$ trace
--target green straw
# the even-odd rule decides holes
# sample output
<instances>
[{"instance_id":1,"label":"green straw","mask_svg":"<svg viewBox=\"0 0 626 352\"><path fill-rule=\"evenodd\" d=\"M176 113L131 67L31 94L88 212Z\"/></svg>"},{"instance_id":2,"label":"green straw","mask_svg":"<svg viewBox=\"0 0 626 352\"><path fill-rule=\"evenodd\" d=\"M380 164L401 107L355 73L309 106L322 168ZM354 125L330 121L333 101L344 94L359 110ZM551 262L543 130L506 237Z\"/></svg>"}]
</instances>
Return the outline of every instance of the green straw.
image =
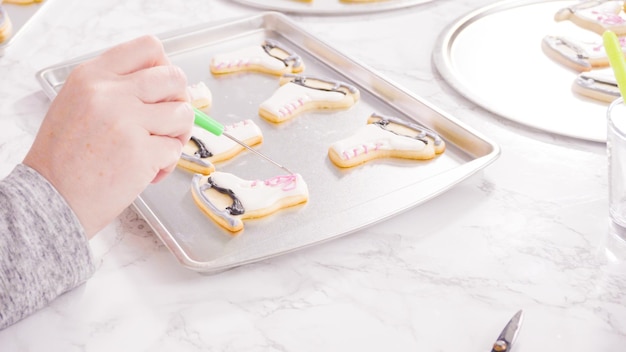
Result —
<instances>
[{"instance_id":1,"label":"green straw","mask_svg":"<svg viewBox=\"0 0 626 352\"><path fill-rule=\"evenodd\" d=\"M620 42L617 36L614 32L608 30L603 33L603 41L606 53L609 59L610 65L612 68L622 97L626 97L626 60L620 44Z\"/></svg>"}]
</instances>

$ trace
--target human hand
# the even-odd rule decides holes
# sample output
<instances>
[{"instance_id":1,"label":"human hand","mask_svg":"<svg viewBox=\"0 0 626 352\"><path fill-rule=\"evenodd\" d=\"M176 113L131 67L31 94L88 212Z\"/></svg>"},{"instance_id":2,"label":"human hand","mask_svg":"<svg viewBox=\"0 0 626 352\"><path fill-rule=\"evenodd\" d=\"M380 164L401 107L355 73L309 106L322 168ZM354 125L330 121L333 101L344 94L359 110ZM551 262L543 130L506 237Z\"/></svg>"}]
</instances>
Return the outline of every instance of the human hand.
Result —
<instances>
[{"instance_id":1,"label":"human hand","mask_svg":"<svg viewBox=\"0 0 626 352\"><path fill-rule=\"evenodd\" d=\"M52 103L24 163L37 171L47 179L66 200L77 216L89 238L120 214L151 182L158 182L175 168L183 147L190 137L194 114L189 102L186 77L183 71L170 63L159 40L151 36L144 36L113 48L75 68Z\"/></svg>"}]
</instances>

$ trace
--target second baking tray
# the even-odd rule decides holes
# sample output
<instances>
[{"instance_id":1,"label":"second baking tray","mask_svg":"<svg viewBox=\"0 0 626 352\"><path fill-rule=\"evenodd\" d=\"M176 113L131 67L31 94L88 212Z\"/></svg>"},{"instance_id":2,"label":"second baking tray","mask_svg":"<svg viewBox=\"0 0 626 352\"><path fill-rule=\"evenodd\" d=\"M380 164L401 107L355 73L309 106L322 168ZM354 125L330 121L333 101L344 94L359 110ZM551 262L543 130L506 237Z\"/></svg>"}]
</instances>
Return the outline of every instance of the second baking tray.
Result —
<instances>
[{"instance_id":1,"label":"second baking tray","mask_svg":"<svg viewBox=\"0 0 626 352\"><path fill-rule=\"evenodd\" d=\"M214 272L285 253L345 235L399 213L433 198L494 161L499 156L499 147L467 126L423 100L401 89L359 62L344 55L308 32L280 13L269 12L220 24L207 24L160 36L172 61L184 69L190 84L202 81L212 90L214 102L209 114L224 124L252 118L263 130L264 140L258 149L303 176L309 188L310 198L306 204L281 211L263 219L246 221L243 233L233 237L206 217L195 205L190 194L191 173L178 169L162 182L149 186L133 204L183 266L202 272ZM350 109L340 111L308 112L279 125L266 121L258 116L258 106L279 87L278 77L255 73L234 74L216 77L210 73L209 62L213 55L259 44L266 38L277 40L301 55L306 66L304 74L344 81L359 87L362 99ZM339 169L327 158L327 149L334 142L349 136L365 123L372 112L398 117L424 125L438 132L447 144L446 152L431 161L377 160L349 169ZM244 152L230 161L216 164L217 169L233 173L245 179L265 179L285 172L252 154ZM73 67L86 58L80 58L39 71L38 78L45 92L53 99Z\"/></svg>"}]
</instances>

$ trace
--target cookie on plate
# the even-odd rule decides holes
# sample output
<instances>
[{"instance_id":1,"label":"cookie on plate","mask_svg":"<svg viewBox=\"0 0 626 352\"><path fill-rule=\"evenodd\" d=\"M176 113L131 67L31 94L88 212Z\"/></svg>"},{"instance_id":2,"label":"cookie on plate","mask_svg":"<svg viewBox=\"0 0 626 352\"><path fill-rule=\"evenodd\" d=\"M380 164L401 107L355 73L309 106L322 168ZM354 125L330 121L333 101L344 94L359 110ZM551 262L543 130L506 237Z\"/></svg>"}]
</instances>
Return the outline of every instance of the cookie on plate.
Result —
<instances>
[{"instance_id":1,"label":"cookie on plate","mask_svg":"<svg viewBox=\"0 0 626 352\"><path fill-rule=\"evenodd\" d=\"M579 72L589 71L593 69L608 67L610 64L601 37L594 40L589 40L577 39L564 36L554 36L548 35L543 38L542 43L542 49L547 56L565 66L573 69ZM619 39L622 49L626 54L626 39L622 37Z\"/></svg>"},{"instance_id":2,"label":"cookie on plate","mask_svg":"<svg viewBox=\"0 0 626 352\"><path fill-rule=\"evenodd\" d=\"M279 123L290 119L307 110L319 110L328 109L333 110L346 109L354 105L360 99L360 93L358 89L351 85L340 81L299 75L286 74L281 77L280 86L271 97L262 103L259 108L259 115L264 118L272 122Z\"/></svg>"},{"instance_id":3,"label":"cookie on plate","mask_svg":"<svg viewBox=\"0 0 626 352\"><path fill-rule=\"evenodd\" d=\"M560 9L554 16L555 21L559 22L564 21L569 21L584 29L594 32L601 35L607 30L615 32L618 36L622 35L626 35L626 19L622 15L624 8L624 1L609 1L589 0L577 3L572 6Z\"/></svg>"},{"instance_id":4,"label":"cookie on plate","mask_svg":"<svg viewBox=\"0 0 626 352\"><path fill-rule=\"evenodd\" d=\"M307 202L309 197L308 188L301 175L295 174L277 176L263 181L259 180L246 180L230 173L217 171L208 176L197 174L192 179L191 191L195 204L210 218L224 228L234 233L241 231L244 227L243 220L264 217L286 208Z\"/></svg>"},{"instance_id":5,"label":"cookie on plate","mask_svg":"<svg viewBox=\"0 0 626 352\"><path fill-rule=\"evenodd\" d=\"M343 168L353 167L374 159L383 158L397 158L423 160L433 159L437 155L443 153L445 149L445 143L438 134L415 123L405 121L395 117L372 114L368 120L368 123L360 128L351 136L335 143L329 147L328 154L331 161L336 165Z\"/></svg>"},{"instance_id":6,"label":"cookie on plate","mask_svg":"<svg viewBox=\"0 0 626 352\"><path fill-rule=\"evenodd\" d=\"M589 98L602 102L610 103L621 96L621 94L615 78L613 70L610 68L606 68L579 73L572 85L572 90L576 93Z\"/></svg>"}]
</instances>

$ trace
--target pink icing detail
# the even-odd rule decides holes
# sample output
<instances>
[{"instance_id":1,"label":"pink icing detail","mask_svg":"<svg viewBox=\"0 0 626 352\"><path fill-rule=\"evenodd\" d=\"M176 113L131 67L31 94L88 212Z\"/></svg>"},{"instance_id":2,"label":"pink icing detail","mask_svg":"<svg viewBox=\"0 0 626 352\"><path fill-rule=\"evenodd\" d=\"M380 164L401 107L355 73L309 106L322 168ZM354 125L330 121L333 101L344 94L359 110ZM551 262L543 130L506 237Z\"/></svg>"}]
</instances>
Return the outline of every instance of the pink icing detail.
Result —
<instances>
[{"instance_id":1,"label":"pink icing detail","mask_svg":"<svg viewBox=\"0 0 626 352\"><path fill-rule=\"evenodd\" d=\"M246 120L242 121L227 125L224 126L224 131L228 132L229 131L233 129L234 129L251 124L252 123L251 120Z\"/></svg>"},{"instance_id":2,"label":"pink icing detail","mask_svg":"<svg viewBox=\"0 0 626 352\"><path fill-rule=\"evenodd\" d=\"M604 46L602 42L598 42L592 49L592 50L597 52L604 51ZM619 40L620 46L622 49L622 50L626 49L626 38L622 37L619 37Z\"/></svg>"},{"instance_id":3,"label":"pink icing detail","mask_svg":"<svg viewBox=\"0 0 626 352\"><path fill-rule=\"evenodd\" d=\"M596 20L604 24L611 25L615 25L624 24L626 21L618 15L617 14L607 13L601 13L596 11L592 11L592 14L597 15Z\"/></svg>"},{"instance_id":4,"label":"pink icing detail","mask_svg":"<svg viewBox=\"0 0 626 352\"><path fill-rule=\"evenodd\" d=\"M247 66L251 65L249 59L243 60L245 59L241 59L237 61L223 62L221 62L215 66L217 69L230 68L234 66L235 67Z\"/></svg>"},{"instance_id":5,"label":"pink icing detail","mask_svg":"<svg viewBox=\"0 0 626 352\"><path fill-rule=\"evenodd\" d=\"M282 117L293 114L298 108L303 106L304 104L304 99L299 97L296 101L292 102L286 104L277 111L279 112L281 117Z\"/></svg>"},{"instance_id":6,"label":"pink icing detail","mask_svg":"<svg viewBox=\"0 0 626 352\"><path fill-rule=\"evenodd\" d=\"M363 143L360 147L356 147L352 150L350 151L353 153L349 153L349 151L343 151L342 154L344 158L344 159L348 160L359 155L359 151L361 147L362 149L362 153L364 154L368 154L369 150L367 145ZM379 142L375 144L373 150L376 151L380 149L383 145L384 144Z\"/></svg>"},{"instance_id":7,"label":"pink icing detail","mask_svg":"<svg viewBox=\"0 0 626 352\"><path fill-rule=\"evenodd\" d=\"M292 174L293 175L281 175L270 178L263 181L264 184L271 187L275 187L283 184L282 191L289 191L295 189L297 181L297 176ZM260 181L256 180L251 183L252 187L256 186Z\"/></svg>"}]
</instances>

